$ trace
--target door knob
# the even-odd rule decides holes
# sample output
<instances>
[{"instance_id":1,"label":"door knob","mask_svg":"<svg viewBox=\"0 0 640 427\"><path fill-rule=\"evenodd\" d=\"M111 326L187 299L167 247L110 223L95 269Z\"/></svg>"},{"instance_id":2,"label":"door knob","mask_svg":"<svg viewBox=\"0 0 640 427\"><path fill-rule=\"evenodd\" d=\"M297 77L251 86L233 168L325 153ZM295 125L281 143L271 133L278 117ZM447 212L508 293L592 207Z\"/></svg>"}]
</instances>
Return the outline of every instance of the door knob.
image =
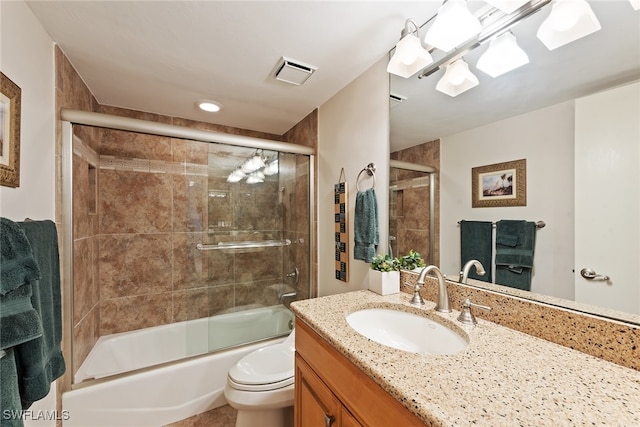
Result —
<instances>
[{"instance_id":1,"label":"door knob","mask_svg":"<svg viewBox=\"0 0 640 427\"><path fill-rule=\"evenodd\" d=\"M581 276L586 279L590 280L609 281L610 277L609 276L597 274L594 270L587 268L583 268L580 272Z\"/></svg>"}]
</instances>

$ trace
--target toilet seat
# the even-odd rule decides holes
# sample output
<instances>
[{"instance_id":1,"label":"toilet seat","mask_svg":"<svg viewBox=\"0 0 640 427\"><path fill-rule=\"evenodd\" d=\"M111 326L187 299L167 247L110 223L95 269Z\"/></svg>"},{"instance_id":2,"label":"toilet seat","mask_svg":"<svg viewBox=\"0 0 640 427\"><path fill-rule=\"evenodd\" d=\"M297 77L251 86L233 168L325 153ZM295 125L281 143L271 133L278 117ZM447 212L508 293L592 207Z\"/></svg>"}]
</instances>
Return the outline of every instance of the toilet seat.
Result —
<instances>
[{"instance_id":1,"label":"toilet seat","mask_svg":"<svg viewBox=\"0 0 640 427\"><path fill-rule=\"evenodd\" d=\"M244 357L229 370L228 377L228 382L230 386L238 390L253 391L265 391L279 389L293 384L294 380L294 356L295 348L290 339L282 343L265 347L258 350Z\"/></svg>"}]
</instances>

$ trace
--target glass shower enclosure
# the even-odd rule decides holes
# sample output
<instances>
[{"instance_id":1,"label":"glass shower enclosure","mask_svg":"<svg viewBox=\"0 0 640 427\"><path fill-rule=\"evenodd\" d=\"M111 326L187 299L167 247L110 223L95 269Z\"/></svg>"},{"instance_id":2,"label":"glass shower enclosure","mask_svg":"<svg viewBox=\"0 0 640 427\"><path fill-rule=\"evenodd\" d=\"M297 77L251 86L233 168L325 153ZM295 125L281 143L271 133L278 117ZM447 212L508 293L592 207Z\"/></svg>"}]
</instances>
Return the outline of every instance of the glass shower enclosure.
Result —
<instances>
[{"instance_id":1,"label":"glass shower enclosure","mask_svg":"<svg viewBox=\"0 0 640 427\"><path fill-rule=\"evenodd\" d=\"M130 371L161 363L288 334L293 329L293 316L287 307L291 301L311 297L310 265L313 159L311 148L284 143L190 129L92 113L63 112L63 229L63 271L68 289L63 304L67 319L66 330L73 339L65 341L65 352L73 355L72 368L75 383Z\"/></svg>"}]
</instances>

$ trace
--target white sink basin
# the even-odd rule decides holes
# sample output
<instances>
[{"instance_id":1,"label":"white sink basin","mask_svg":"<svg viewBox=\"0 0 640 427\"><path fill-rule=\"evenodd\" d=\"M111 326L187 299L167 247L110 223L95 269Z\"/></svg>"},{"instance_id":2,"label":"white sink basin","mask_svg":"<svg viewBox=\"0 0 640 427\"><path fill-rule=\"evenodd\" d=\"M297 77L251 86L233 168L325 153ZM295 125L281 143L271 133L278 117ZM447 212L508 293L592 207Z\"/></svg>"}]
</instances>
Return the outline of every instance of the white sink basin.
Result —
<instances>
[{"instance_id":1,"label":"white sink basin","mask_svg":"<svg viewBox=\"0 0 640 427\"><path fill-rule=\"evenodd\" d=\"M468 342L456 332L440 323L420 315L391 309L379 308L358 310L346 316L347 323L360 334L378 343L394 348L414 353L435 355L454 354L463 350L468 346Z\"/></svg>"}]
</instances>

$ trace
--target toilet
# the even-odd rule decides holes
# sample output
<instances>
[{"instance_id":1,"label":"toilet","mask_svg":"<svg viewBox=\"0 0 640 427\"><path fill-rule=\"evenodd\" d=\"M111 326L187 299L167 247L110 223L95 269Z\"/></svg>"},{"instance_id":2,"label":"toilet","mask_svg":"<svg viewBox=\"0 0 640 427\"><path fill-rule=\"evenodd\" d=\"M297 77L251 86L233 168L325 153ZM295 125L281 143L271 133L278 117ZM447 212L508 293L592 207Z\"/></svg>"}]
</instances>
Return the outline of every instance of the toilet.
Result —
<instances>
[{"instance_id":1,"label":"toilet","mask_svg":"<svg viewBox=\"0 0 640 427\"><path fill-rule=\"evenodd\" d=\"M229 370L224 394L229 405L238 410L236 427L293 427L294 375L295 329L284 342L264 347L245 356L241 359Z\"/></svg>"}]
</instances>

